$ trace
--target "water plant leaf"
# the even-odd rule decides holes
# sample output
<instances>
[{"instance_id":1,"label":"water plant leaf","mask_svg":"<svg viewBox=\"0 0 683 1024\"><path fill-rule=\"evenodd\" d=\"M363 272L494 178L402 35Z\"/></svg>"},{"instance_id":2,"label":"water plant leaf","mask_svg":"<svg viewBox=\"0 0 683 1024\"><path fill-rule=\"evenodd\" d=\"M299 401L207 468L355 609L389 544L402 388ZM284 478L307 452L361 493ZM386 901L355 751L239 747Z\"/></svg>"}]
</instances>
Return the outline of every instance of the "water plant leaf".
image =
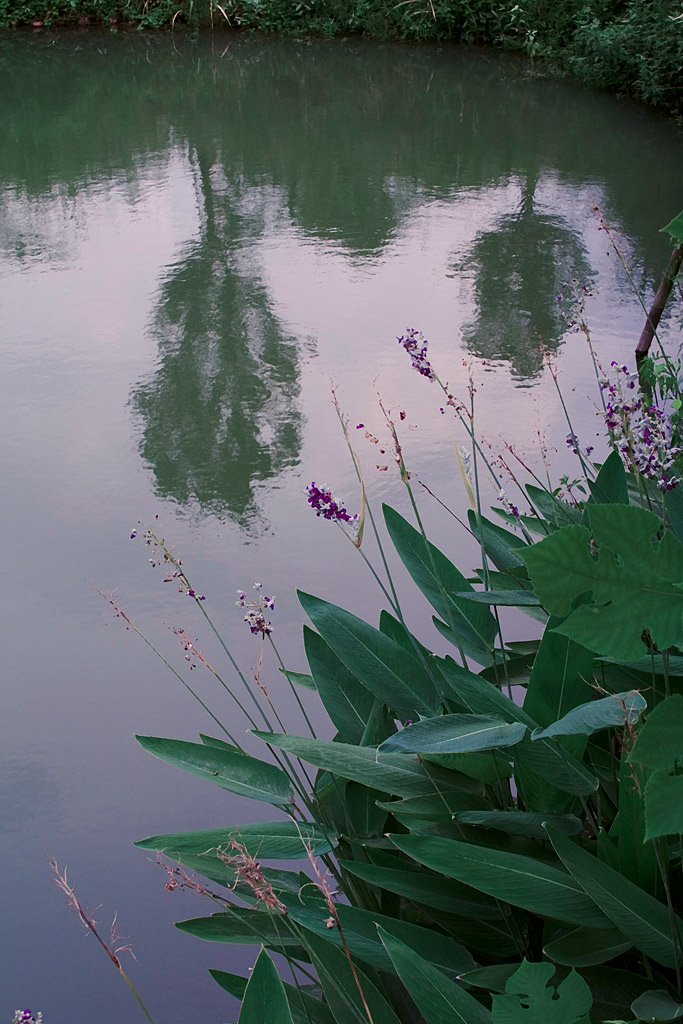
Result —
<instances>
[{"instance_id":1,"label":"water plant leaf","mask_svg":"<svg viewBox=\"0 0 683 1024\"><path fill-rule=\"evenodd\" d=\"M617 928L595 929L579 927L545 944L543 950L544 954L551 960L560 964L577 967L591 966L604 963L633 947L631 943Z\"/></svg>"},{"instance_id":2,"label":"water plant leaf","mask_svg":"<svg viewBox=\"0 0 683 1024\"><path fill-rule=\"evenodd\" d=\"M673 240L678 245L683 245L683 210L678 215L671 220L661 231L669 234Z\"/></svg>"},{"instance_id":3,"label":"water plant leaf","mask_svg":"<svg viewBox=\"0 0 683 1024\"><path fill-rule=\"evenodd\" d=\"M492 997L492 1014L494 1024L579 1024L588 1023L587 1015L593 1002L591 990L582 977L573 970L556 988L549 987L548 983L555 973L554 965L545 963L529 963L525 958L516 972L507 980L504 995L496 994Z\"/></svg>"},{"instance_id":4,"label":"water plant leaf","mask_svg":"<svg viewBox=\"0 0 683 1024\"><path fill-rule=\"evenodd\" d=\"M275 966L264 948L262 948L245 989L238 1024L293 1024L292 1018L283 986Z\"/></svg>"},{"instance_id":5,"label":"water plant leaf","mask_svg":"<svg viewBox=\"0 0 683 1024\"><path fill-rule=\"evenodd\" d=\"M471 788L477 785L467 778L421 761L416 757L401 753L381 754L377 748L355 746L305 737L293 737L288 735L253 731L254 735L270 744L295 755L320 768L397 796L416 796L437 794L442 790L462 788L463 782Z\"/></svg>"},{"instance_id":6,"label":"water plant leaf","mask_svg":"<svg viewBox=\"0 0 683 1024\"><path fill-rule=\"evenodd\" d=\"M545 489L528 483L525 489L531 501L541 513L545 522L551 529L580 522L583 514L581 509L564 501L556 495Z\"/></svg>"},{"instance_id":7,"label":"water plant leaf","mask_svg":"<svg viewBox=\"0 0 683 1024\"><path fill-rule=\"evenodd\" d=\"M683 833L683 775L669 775L662 772L654 771L648 781L644 796L646 829L645 839L650 840L660 836Z\"/></svg>"},{"instance_id":8,"label":"water plant leaf","mask_svg":"<svg viewBox=\"0 0 683 1024\"><path fill-rule=\"evenodd\" d=\"M263 860L294 859L305 856L308 848L316 856L321 856L330 851L336 843L336 837L331 837L314 823L288 821L269 822L236 826L228 828L200 830L182 833L163 834L146 838L136 842L136 846L161 852L172 858L182 860L185 854L198 855L215 854L218 849L226 850L232 839L243 845L250 856Z\"/></svg>"},{"instance_id":9,"label":"water plant leaf","mask_svg":"<svg viewBox=\"0 0 683 1024\"><path fill-rule=\"evenodd\" d=\"M573 924L600 927L607 926L606 918L569 873L543 861L538 861L530 857L439 837L411 835L405 836L391 835L391 840L401 851L430 868L499 899L537 914Z\"/></svg>"},{"instance_id":10,"label":"water plant leaf","mask_svg":"<svg viewBox=\"0 0 683 1024\"><path fill-rule=\"evenodd\" d=\"M334 1018L327 1004L312 996L301 986L296 987L282 982L293 1024L334 1024ZM222 989L238 999L242 999L249 979L242 976L216 969L209 969L209 973Z\"/></svg>"},{"instance_id":11,"label":"water plant leaf","mask_svg":"<svg viewBox=\"0 0 683 1024\"><path fill-rule=\"evenodd\" d=\"M353 970L345 953L331 942L309 932L306 940L309 954L321 984L325 998L338 1024L369 1024L368 1011L374 1024L400 1024L399 1019L385 997L359 965L354 964Z\"/></svg>"},{"instance_id":12,"label":"water plant leaf","mask_svg":"<svg viewBox=\"0 0 683 1024\"><path fill-rule=\"evenodd\" d=\"M417 753L464 753L514 745L523 737L527 727L520 722L507 723L500 716L451 714L421 721L408 726L386 739L379 747L379 752L398 751Z\"/></svg>"},{"instance_id":13,"label":"water plant leaf","mask_svg":"<svg viewBox=\"0 0 683 1024\"><path fill-rule=\"evenodd\" d=\"M436 754L426 753L422 755L423 759L469 776L482 782L487 785L497 785L501 779L512 777L513 769L509 762L494 754L470 753Z\"/></svg>"},{"instance_id":14,"label":"water plant leaf","mask_svg":"<svg viewBox=\"0 0 683 1024\"><path fill-rule=\"evenodd\" d=\"M280 667L279 670L289 681L306 689L312 690L316 690L316 684L311 674L288 670Z\"/></svg>"},{"instance_id":15,"label":"water plant leaf","mask_svg":"<svg viewBox=\"0 0 683 1024\"><path fill-rule=\"evenodd\" d=\"M451 938L434 930L374 912L338 903L337 912L344 938L351 954L378 969L392 971L391 961L377 934L377 925L381 925L386 931L408 945L443 970L456 974L473 969L475 965L471 953L462 945ZM343 941L338 929L328 927L329 911L326 906L299 906L292 904L289 908L289 917L304 927L342 949Z\"/></svg>"},{"instance_id":16,"label":"water plant leaf","mask_svg":"<svg viewBox=\"0 0 683 1024\"><path fill-rule=\"evenodd\" d=\"M391 868L360 861L340 860L340 865L346 870L374 886L402 896L415 902L461 916L479 917L483 919L499 919L504 916L495 900L469 887L431 872Z\"/></svg>"},{"instance_id":17,"label":"water plant leaf","mask_svg":"<svg viewBox=\"0 0 683 1024\"><path fill-rule=\"evenodd\" d=\"M247 755L221 748L179 740L137 735L136 738L143 748L163 761L215 784L228 791L254 799L279 805L289 804L292 798L291 786L286 773L276 766Z\"/></svg>"},{"instance_id":18,"label":"water plant leaf","mask_svg":"<svg viewBox=\"0 0 683 1024\"><path fill-rule=\"evenodd\" d=\"M635 947L665 967L675 967L677 940L672 934L668 907L634 884L622 875L571 840L548 828L548 835L557 854L576 881L607 917ZM681 935L681 922L676 916L675 925Z\"/></svg>"},{"instance_id":19,"label":"water plant leaf","mask_svg":"<svg viewBox=\"0 0 683 1024\"><path fill-rule=\"evenodd\" d=\"M440 701L439 694L423 665L393 640L358 617L337 606L302 592L298 592L299 601L320 634L351 673L369 690L396 711L400 718L429 717L437 712Z\"/></svg>"},{"instance_id":20,"label":"water plant leaf","mask_svg":"<svg viewBox=\"0 0 683 1024\"><path fill-rule=\"evenodd\" d=\"M683 638L683 593L678 585L683 579L683 545L667 530L657 544L651 539L662 528L658 517L645 509L613 504L591 506L588 512L591 529L579 525L562 528L530 548L523 554L536 592L544 605L551 613L567 617L557 630L598 653L625 660L636 660L644 654L642 632L648 630L654 642L662 649L675 645ZM592 593L593 603L572 609L574 600L587 593Z\"/></svg>"},{"instance_id":21,"label":"water plant leaf","mask_svg":"<svg viewBox=\"0 0 683 1024\"><path fill-rule=\"evenodd\" d=\"M456 595L463 600L493 606L511 606L515 607L530 606L540 606L541 602L532 590L524 589L509 589L462 592Z\"/></svg>"},{"instance_id":22,"label":"water plant leaf","mask_svg":"<svg viewBox=\"0 0 683 1024\"><path fill-rule=\"evenodd\" d=\"M495 829L515 835L542 838L547 837L542 825L546 823L566 835L577 835L583 830L583 822L574 815L551 815L540 813L517 811L493 811L472 811L460 812L456 814L457 820L466 823Z\"/></svg>"},{"instance_id":23,"label":"water plant leaf","mask_svg":"<svg viewBox=\"0 0 683 1024\"><path fill-rule=\"evenodd\" d=\"M642 764L666 772L674 768L679 757L683 757L683 697L679 694L672 694L651 710L639 732L628 758L631 763Z\"/></svg>"},{"instance_id":24,"label":"water plant leaf","mask_svg":"<svg viewBox=\"0 0 683 1024\"><path fill-rule=\"evenodd\" d=\"M652 990L644 993L635 999L631 1006L631 1010L636 1016L638 1020L649 1021L672 1021L683 1017L683 1003L680 1003L664 990Z\"/></svg>"},{"instance_id":25,"label":"water plant leaf","mask_svg":"<svg viewBox=\"0 0 683 1024\"><path fill-rule=\"evenodd\" d=\"M185 920L175 923L178 929L199 938L209 941L231 944L250 945L263 945L272 950L279 952L286 950L294 957L308 959L303 949L301 937L287 922L283 913L235 906L231 906L229 910L206 917Z\"/></svg>"},{"instance_id":26,"label":"water plant leaf","mask_svg":"<svg viewBox=\"0 0 683 1024\"><path fill-rule=\"evenodd\" d=\"M379 935L393 964L396 973L408 991L427 1024L492 1024L491 1013L459 984L446 977L441 971L395 937L379 927Z\"/></svg>"},{"instance_id":27,"label":"water plant leaf","mask_svg":"<svg viewBox=\"0 0 683 1024\"><path fill-rule=\"evenodd\" d=\"M629 495L625 467L620 454L616 451L612 451L600 468L595 480L588 482L592 502L603 504L629 504Z\"/></svg>"},{"instance_id":28,"label":"water plant leaf","mask_svg":"<svg viewBox=\"0 0 683 1024\"><path fill-rule=\"evenodd\" d=\"M394 509L384 503L383 512L388 532L400 558L416 584L438 614L459 637L465 649L472 644L475 648L487 650L492 648L497 631L496 620L488 609L475 607L460 596L461 592L474 593L474 589L450 560Z\"/></svg>"},{"instance_id":29,"label":"water plant leaf","mask_svg":"<svg viewBox=\"0 0 683 1024\"><path fill-rule=\"evenodd\" d=\"M515 754L516 764L523 765L549 781L554 786L575 796L592 794L598 787L598 781L586 767L568 751L560 749L555 741L546 738L534 743L525 738L516 745ZM442 662L443 675L458 700L474 714L489 714L498 715L508 722L521 722L531 730L538 728L538 723L513 701L485 679L466 670L448 657Z\"/></svg>"},{"instance_id":30,"label":"water plant leaf","mask_svg":"<svg viewBox=\"0 0 683 1024\"><path fill-rule=\"evenodd\" d=\"M563 718L543 729L535 729L531 734L532 741L555 736L588 735L601 729L615 726L634 725L646 705L646 701L638 691L626 691L582 704L568 712Z\"/></svg>"},{"instance_id":31,"label":"water plant leaf","mask_svg":"<svg viewBox=\"0 0 683 1024\"><path fill-rule=\"evenodd\" d=\"M646 835L645 803L644 794L651 770L641 765L629 763L626 748L622 753L619 769L618 812L615 831L618 853L618 863L610 865L618 868L623 875L641 888L656 896L661 882L658 870L656 852L653 844L645 841Z\"/></svg>"},{"instance_id":32,"label":"water plant leaf","mask_svg":"<svg viewBox=\"0 0 683 1024\"><path fill-rule=\"evenodd\" d=\"M527 543L518 535L494 523L470 509L468 513L468 526L478 541L482 543L487 555L500 571L507 571L524 565L523 550L527 548Z\"/></svg>"},{"instance_id":33,"label":"water plant leaf","mask_svg":"<svg viewBox=\"0 0 683 1024\"><path fill-rule=\"evenodd\" d=\"M355 744L360 743L375 700L373 695L344 665L321 636L305 624L303 632L306 657L324 707L344 742Z\"/></svg>"}]
</instances>

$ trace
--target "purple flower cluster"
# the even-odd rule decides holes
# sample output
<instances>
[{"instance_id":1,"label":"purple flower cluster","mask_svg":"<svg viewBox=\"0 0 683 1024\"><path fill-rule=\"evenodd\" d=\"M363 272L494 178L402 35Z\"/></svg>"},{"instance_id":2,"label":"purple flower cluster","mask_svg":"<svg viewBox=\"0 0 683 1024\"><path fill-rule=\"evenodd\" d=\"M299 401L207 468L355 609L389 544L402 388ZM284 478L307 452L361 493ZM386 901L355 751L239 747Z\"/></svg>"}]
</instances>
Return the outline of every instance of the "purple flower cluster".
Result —
<instances>
[{"instance_id":1,"label":"purple flower cluster","mask_svg":"<svg viewBox=\"0 0 683 1024\"><path fill-rule=\"evenodd\" d=\"M616 381L600 380L600 387L606 399L605 408L605 424L624 459L642 476L655 481L659 490L663 492L673 489L680 483L680 478L673 472L677 456L683 452L682 448L674 443L671 418L656 403L645 408L640 397L627 398L624 390L633 390L636 385L637 375L629 373L628 366L617 364L614 360L611 365L616 375Z\"/></svg>"},{"instance_id":2,"label":"purple flower cluster","mask_svg":"<svg viewBox=\"0 0 683 1024\"><path fill-rule=\"evenodd\" d=\"M405 334L396 339L410 356L413 367L422 375L433 381L437 378L427 357L427 350L428 342L420 332L413 328L407 328Z\"/></svg>"},{"instance_id":3,"label":"purple flower cluster","mask_svg":"<svg viewBox=\"0 0 683 1024\"><path fill-rule=\"evenodd\" d=\"M565 440L567 446L574 454L578 455L582 454L588 457L593 452L594 448L593 446L588 446L581 448L579 441L576 435L572 433L568 433Z\"/></svg>"},{"instance_id":4,"label":"purple flower cluster","mask_svg":"<svg viewBox=\"0 0 683 1024\"><path fill-rule=\"evenodd\" d=\"M336 501L331 490L324 484L319 486L313 481L309 486L305 488L305 492L308 496L308 503L317 515L329 520L352 523L358 519L358 514L351 516L342 503Z\"/></svg>"},{"instance_id":5,"label":"purple flower cluster","mask_svg":"<svg viewBox=\"0 0 683 1024\"><path fill-rule=\"evenodd\" d=\"M34 1015L33 1015L29 1009L23 1010L16 1010L11 1024L41 1024L43 1019L41 1011Z\"/></svg>"},{"instance_id":6,"label":"purple flower cluster","mask_svg":"<svg viewBox=\"0 0 683 1024\"><path fill-rule=\"evenodd\" d=\"M498 495L498 499L507 513L512 515L516 518L520 517L519 508L509 500L504 489L501 489Z\"/></svg>"},{"instance_id":7,"label":"purple flower cluster","mask_svg":"<svg viewBox=\"0 0 683 1024\"><path fill-rule=\"evenodd\" d=\"M275 606L275 596L260 595L256 600L248 600L244 590L238 590L236 605L240 607L248 607L247 614L243 617L252 634L266 636L273 632L272 623L265 616L265 609L273 610ZM253 588L259 592L262 588L262 583L254 583Z\"/></svg>"}]
</instances>

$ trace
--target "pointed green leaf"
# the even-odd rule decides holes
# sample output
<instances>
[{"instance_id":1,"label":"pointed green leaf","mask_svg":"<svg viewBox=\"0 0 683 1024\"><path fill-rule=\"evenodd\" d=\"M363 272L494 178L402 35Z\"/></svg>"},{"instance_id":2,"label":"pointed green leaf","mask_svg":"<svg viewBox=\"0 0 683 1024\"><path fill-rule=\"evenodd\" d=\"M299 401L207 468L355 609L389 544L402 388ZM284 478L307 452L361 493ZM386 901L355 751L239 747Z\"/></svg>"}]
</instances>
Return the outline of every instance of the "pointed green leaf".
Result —
<instances>
[{"instance_id":1,"label":"pointed green leaf","mask_svg":"<svg viewBox=\"0 0 683 1024\"><path fill-rule=\"evenodd\" d=\"M395 937L380 928L379 935L391 959L396 973L411 996L427 1024L491 1024L492 1020L490 1012L468 993L463 986L449 979L440 971Z\"/></svg>"},{"instance_id":2,"label":"pointed green leaf","mask_svg":"<svg viewBox=\"0 0 683 1024\"><path fill-rule=\"evenodd\" d=\"M288 804L293 797L288 776L278 767L255 758L217 747L178 740L144 736L135 736L143 748L158 758L234 793L274 804Z\"/></svg>"},{"instance_id":3,"label":"pointed green leaf","mask_svg":"<svg viewBox=\"0 0 683 1024\"><path fill-rule=\"evenodd\" d=\"M330 942L312 933L307 934L307 946L326 999L338 1024L369 1024L368 1011L374 1024L400 1024L399 1020L385 997L357 963L352 969L345 953Z\"/></svg>"},{"instance_id":4,"label":"pointed green leaf","mask_svg":"<svg viewBox=\"0 0 683 1024\"><path fill-rule=\"evenodd\" d=\"M521 723L507 723L500 716L451 714L424 720L407 727L385 740L379 747L380 752L400 751L415 753L464 753L514 745L524 736L527 727Z\"/></svg>"},{"instance_id":5,"label":"pointed green leaf","mask_svg":"<svg viewBox=\"0 0 683 1024\"><path fill-rule=\"evenodd\" d=\"M421 761L417 757L407 754L384 754L375 748L357 746L308 738L254 731L253 734L267 743L293 754L320 768L341 776L398 796L410 796L431 795L450 788L462 788L461 781L464 777ZM465 779L471 786L476 785Z\"/></svg>"},{"instance_id":6,"label":"pointed green leaf","mask_svg":"<svg viewBox=\"0 0 683 1024\"><path fill-rule=\"evenodd\" d=\"M288 923L283 913L232 906L229 911L214 914L208 917L185 920L175 924L179 930L208 941L242 945L263 945L280 953L283 949L292 950L292 955L299 958L301 949L301 939Z\"/></svg>"},{"instance_id":7,"label":"pointed green leaf","mask_svg":"<svg viewBox=\"0 0 683 1024\"><path fill-rule=\"evenodd\" d=\"M297 672L280 667L279 670L289 681L305 689L316 690L315 682L312 676L307 673Z\"/></svg>"},{"instance_id":8,"label":"pointed green leaf","mask_svg":"<svg viewBox=\"0 0 683 1024\"><path fill-rule=\"evenodd\" d=\"M320 635L305 625L303 631L306 657L314 680L325 709L344 742L360 743L375 699L372 693L347 669Z\"/></svg>"},{"instance_id":9,"label":"pointed green leaf","mask_svg":"<svg viewBox=\"0 0 683 1024\"><path fill-rule=\"evenodd\" d=\"M651 770L641 765L629 763L625 747L620 764L619 777L617 831L618 863L610 865L616 867L628 879L654 896L659 896L658 890L661 884L654 844L646 841L646 823L644 794Z\"/></svg>"},{"instance_id":10,"label":"pointed green leaf","mask_svg":"<svg viewBox=\"0 0 683 1024\"><path fill-rule=\"evenodd\" d=\"M319 999L315 998L305 991L303 986L296 987L283 982L283 987L286 995L293 1024L336 1024L328 1006ZM209 969L210 974L219 986L239 1000L243 999L247 983L250 979L217 969Z\"/></svg>"},{"instance_id":11,"label":"pointed green leaf","mask_svg":"<svg viewBox=\"0 0 683 1024\"><path fill-rule=\"evenodd\" d=\"M509 606L513 607L540 606L541 603L533 591L525 589L504 589L500 590L490 590L462 592L455 596L471 603L484 604L488 606Z\"/></svg>"},{"instance_id":12,"label":"pointed green leaf","mask_svg":"<svg viewBox=\"0 0 683 1024\"><path fill-rule=\"evenodd\" d=\"M638 1020L647 1021L672 1021L683 1017L683 1003L680 1003L664 990L651 990L641 995L632 1003L631 1008Z\"/></svg>"},{"instance_id":13,"label":"pointed green leaf","mask_svg":"<svg viewBox=\"0 0 683 1024\"><path fill-rule=\"evenodd\" d=\"M423 665L394 641L358 617L345 610L311 595L299 592L300 603L325 641L350 672L369 690L396 711L400 718L416 718L436 714L440 701L439 696Z\"/></svg>"},{"instance_id":14,"label":"pointed green leaf","mask_svg":"<svg viewBox=\"0 0 683 1024\"><path fill-rule=\"evenodd\" d=\"M545 838L546 834L542 826L546 823L566 835L577 835L583 830L583 824L580 819L572 815L550 815L539 813L512 811L471 811L461 812L456 815L457 820L474 825L495 829L519 836L526 836L538 838Z\"/></svg>"},{"instance_id":15,"label":"pointed green leaf","mask_svg":"<svg viewBox=\"0 0 683 1024\"><path fill-rule=\"evenodd\" d=\"M274 964L266 952L262 947L246 987L239 1018L239 1024L293 1024L284 989Z\"/></svg>"},{"instance_id":16,"label":"pointed green leaf","mask_svg":"<svg viewBox=\"0 0 683 1024\"><path fill-rule=\"evenodd\" d=\"M479 515L471 508L468 512L468 524L476 539L483 543L487 555L494 563L499 570L506 571L524 565L523 552L529 546L519 535L507 530Z\"/></svg>"},{"instance_id":17,"label":"pointed green leaf","mask_svg":"<svg viewBox=\"0 0 683 1024\"><path fill-rule=\"evenodd\" d=\"M632 943L626 939L617 928L595 929L579 927L545 944L543 951L547 957L557 963L569 966L580 967L602 964L632 948Z\"/></svg>"},{"instance_id":18,"label":"pointed green leaf","mask_svg":"<svg viewBox=\"0 0 683 1024\"><path fill-rule=\"evenodd\" d=\"M497 630L496 621L488 608L477 608L457 595L461 592L474 592L466 579L445 555L391 507L385 504L383 509L386 526L393 543L400 557L416 584L436 611L459 636L465 648L471 644L478 648L490 649L493 645Z\"/></svg>"},{"instance_id":19,"label":"pointed green leaf","mask_svg":"<svg viewBox=\"0 0 683 1024\"><path fill-rule=\"evenodd\" d=\"M646 705L646 701L638 691L627 691L589 702L574 708L561 719L544 729L535 729L531 735L532 741L555 736L580 735L588 735L601 729L615 726L634 725Z\"/></svg>"},{"instance_id":20,"label":"pointed green leaf","mask_svg":"<svg viewBox=\"0 0 683 1024\"><path fill-rule=\"evenodd\" d=\"M629 504L629 495L626 474L622 458L618 452L612 451L601 467L595 480L588 482L592 501L601 504Z\"/></svg>"},{"instance_id":21,"label":"pointed green leaf","mask_svg":"<svg viewBox=\"0 0 683 1024\"><path fill-rule=\"evenodd\" d=\"M569 839L548 828L548 834L556 852L576 881L600 909L635 947L663 966L672 967L676 961L676 943L671 931L671 922L668 908L607 865ZM676 927L680 930L681 921L676 917Z\"/></svg>"},{"instance_id":22,"label":"pointed green leaf","mask_svg":"<svg viewBox=\"0 0 683 1024\"><path fill-rule=\"evenodd\" d=\"M677 245L683 245L683 210L678 215L671 220L661 231L669 234L673 240Z\"/></svg>"},{"instance_id":23,"label":"pointed green leaf","mask_svg":"<svg viewBox=\"0 0 683 1024\"><path fill-rule=\"evenodd\" d=\"M521 907L539 915L579 925L606 927L606 918L569 874L543 861L538 861L529 857L438 837L406 836L390 835L392 842L402 851L432 869L512 905Z\"/></svg>"},{"instance_id":24,"label":"pointed green leaf","mask_svg":"<svg viewBox=\"0 0 683 1024\"><path fill-rule=\"evenodd\" d=\"M316 856L321 856L330 851L334 844L318 825L309 822L301 823L289 820L281 822L271 822L241 825L229 828L201 830L192 832L163 834L138 841L133 845L165 853L169 857L181 860L185 854L198 855L215 854L218 849L227 850L232 839L243 845L249 855L260 860L295 859L305 856L308 848Z\"/></svg>"}]
</instances>

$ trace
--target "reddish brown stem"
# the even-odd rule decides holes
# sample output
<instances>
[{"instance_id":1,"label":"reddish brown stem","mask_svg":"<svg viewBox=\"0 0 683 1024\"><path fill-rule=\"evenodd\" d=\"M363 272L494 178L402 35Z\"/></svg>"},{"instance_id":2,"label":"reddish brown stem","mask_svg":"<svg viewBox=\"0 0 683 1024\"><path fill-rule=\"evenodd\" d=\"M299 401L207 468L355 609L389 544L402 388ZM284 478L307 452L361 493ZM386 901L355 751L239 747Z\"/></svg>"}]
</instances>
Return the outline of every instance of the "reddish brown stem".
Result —
<instances>
[{"instance_id":1,"label":"reddish brown stem","mask_svg":"<svg viewBox=\"0 0 683 1024\"><path fill-rule=\"evenodd\" d=\"M675 280L683 263L683 245L679 245L672 252L666 269L652 305L635 351L637 365L641 362L648 353Z\"/></svg>"}]
</instances>

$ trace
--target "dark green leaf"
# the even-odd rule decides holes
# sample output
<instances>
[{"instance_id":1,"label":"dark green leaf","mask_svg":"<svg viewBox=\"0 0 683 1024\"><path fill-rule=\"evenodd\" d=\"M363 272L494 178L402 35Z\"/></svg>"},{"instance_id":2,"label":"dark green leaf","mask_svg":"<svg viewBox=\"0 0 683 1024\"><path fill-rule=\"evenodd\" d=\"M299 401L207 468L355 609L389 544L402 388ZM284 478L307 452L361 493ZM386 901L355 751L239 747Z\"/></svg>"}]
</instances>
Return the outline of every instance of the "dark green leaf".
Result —
<instances>
[{"instance_id":1,"label":"dark green leaf","mask_svg":"<svg viewBox=\"0 0 683 1024\"><path fill-rule=\"evenodd\" d=\"M518 535L501 527L482 516L478 516L471 508L468 512L468 524L476 539L483 543L487 555L500 571L505 571L524 565L522 551L528 547L527 543Z\"/></svg>"},{"instance_id":2,"label":"dark green leaf","mask_svg":"<svg viewBox=\"0 0 683 1024\"><path fill-rule=\"evenodd\" d=\"M292 797L290 782L286 774L278 767L255 758L217 747L178 740L144 736L135 736L143 748L162 760L213 783L228 791L254 799L276 804L289 804Z\"/></svg>"},{"instance_id":3,"label":"dark green leaf","mask_svg":"<svg viewBox=\"0 0 683 1024\"><path fill-rule=\"evenodd\" d=\"M574 970L554 989L546 986L555 973L554 965L543 963L530 963L525 959L517 970L506 982L505 995L494 994L492 1012L494 1024L581 1024L588 1021L587 1014L593 1002L590 987Z\"/></svg>"},{"instance_id":4,"label":"dark green leaf","mask_svg":"<svg viewBox=\"0 0 683 1024\"><path fill-rule=\"evenodd\" d=\"M641 994L632 1004L631 1008L638 1020L647 1021L672 1021L683 1017L683 1004L672 998L670 994L664 990L652 990Z\"/></svg>"},{"instance_id":5,"label":"dark green leaf","mask_svg":"<svg viewBox=\"0 0 683 1024\"><path fill-rule=\"evenodd\" d=\"M601 467L595 480L588 483L592 501L601 504L618 504L629 505L629 498L627 480L623 462L618 452L612 451Z\"/></svg>"},{"instance_id":6,"label":"dark green leaf","mask_svg":"<svg viewBox=\"0 0 683 1024\"><path fill-rule=\"evenodd\" d=\"M301 939L287 921L283 913L234 906L228 911L207 917L192 919L178 922L176 926L182 931L205 940L231 944L262 945L279 952L288 949L293 957L307 959L301 948Z\"/></svg>"},{"instance_id":7,"label":"dark green leaf","mask_svg":"<svg viewBox=\"0 0 683 1024\"><path fill-rule=\"evenodd\" d=\"M558 855L577 882L604 914L635 947L663 966L670 967L675 965L677 942L671 932L671 923L668 908L607 865L569 839L548 828L548 835ZM676 927L680 930L680 922L676 917Z\"/></svg>"},{"instance_id":8,"label":"dark green leaf","mask_svg":"<svg viewBox=\"0 0 683 1024\"><path fill-rule=\"evenodd\" d=\"M579 927L545 944L543 952L550 960L565 965L577 967L591 966L601 964L630 949L632 945L616 928L594 929Z\"/></svg>"},{"instance_id":9,"label":"dark green leaf","mask_svg":"<svg viewBox=\"0 0 683 1024\"><path fill-rule=\"evenodd\" d=\"M320 635L305 625L303 631L305 652L309 666L321 699L326 710L344 742L360 743L375 699L372 694L343 664Z\"/></svg>"},{"instance_id":10,"label":"dark green leaf","mask_svg":"<svg viewBox=\"0 0 683 1024\"><path fill-rule=\"evenodd\" d=\"M263 948L258 957L246 987L238 1024L293 1024L284 989L274 964Z\"/></svg>"},{"instance_id":11,"label":"dark green leaf","mask_svg":"<svg viewBox=\"0 0 683 1024\"><path fill-rule=\"evenodd\" d=\"M440 698L423 665L394 641L353 614L318 598L299 592L300 603L324 639L350 672L369 690L396 711L400 718L415 718L433 715L438 710Z\"/></svg>"},{"instance_id":12,"label":"dark green leaf","mask_svg":"<svg viewBox=\"0 0 683 1024\"><path fill-rule=\"evenodd\" d=\"M394 969L411 996L427 1024L491 1024L491 1014L459 984L449 979L440 971L395 937L380 928L379 935L392 961Z\"/></svg>"},{"instance_id":13,"label":"dark green leaf","mask_svg":"<svg viewBox=\"0 0 683 1024\"><path fill-rule=\"evenodd\" d=\"M385 997L358 964L352 969L345 953L330 942L312 933L307 934L307 945L325 996L337 1024L369 1024L368 1009L374 1024L400 1024L399 1020Z\"/></svg>"},{"instance_id":14,"label":"dark green leaf","mask_svg":"<svg viewBox=\"0 0 683 1024\"><path fill-rule=\"evenodd\" d=\"M546 728L534 730L531 735L532 741L555 736L580 735L588 735L601 729L615 726L634 725L646 705L646 701L638 691L629 691L612 695L586 703L572 709L561 719Z\"/></svg>"},{"instance_id":15,"label":"dark green leaf","mask_svg":"<svg viewBox=\"0 0 683 1024\"><path fill-rule=\"evenodd\" d=\"M683 210L678 215L673 218L661 231L669 234L673 240L677 245L683 245Z\"/></svg>"},{"instance_id":16,"label":"dark green leaf","mask_svg":"<svg viewBox=\"0 0 683 1024\"><path fill-rule=\"evenodd\" d=\"M500 716L451 714L424 720L407 727L385 740L379 748L380 752L400 751L415 753L465 753L514 745L524 736L527 727L521 723L506 723Z\"/></svg>"},{"instance_id":17,"label":"dark green leaf","mask_svg":"<svg viewBox=\"0 0 683 1024\"><path fill-rule=\"evenodd\" d=\"M311 674L298 672L281 668L279 670L289 681L306 689L312 690L316 690L316 684Z\"/></svg>"},{"instance_id":18,"label":"dark green leaf","mask_svg":"<svg viewBox=\"0 0 683 1024\"><path fill-rule=\"evenodd\" d=\"M457 820L467 823L495 829L510 833L515 835L539 838L545 838L546 834L542 825L546 823L566 835L577 835L583 830L583 824L580 819L572 815L551 815L540 813L492 810L494 811L475 811L461 812L456 815Z\"/></svg>"},{"instance_id":19,"label":"dark green leaf","mask_svg":"<svg viewBox=\"0 0 683 1024\"><path fill-rule=\"evenodd\" d=\"M219 848L229 853L229 844L232 839L243 845L249 855L260 860L295 859L306 855L306 850L310 849L315 856L320 856L330 851L336 843L336 837L332 840L316 825L308 822L301 823L288 820L281 822L271 822L241 825L230 828L202 830L184 833L164 834L147 838L133 844L146 849L150 849L165 853L169 857L182 860L185 854L199 855L214 854Z\"/></svg>"},{"instance_id":20,"label":"dark green leaf","mask_svg":"<svg viewBox=\"0 0 683 1024\"><path fill-rule=\"evenodd\" d=\"M400 850L432 869L501 900L528 910L536 914L579 925L602 927L606 925L605 917L569 874L549 864L524 856L438 837L406 836L391 835L391 839Z\"/></svg>"},{"instance_id":21,"label":"dark green leaf","mask_svg":"<svg viewBox=\"0 0 683 1024\"><path fill-rule=\"evenodd\" d=\"M313 997L300 986L296 987L283 982L283 987L286 995L293 1024L335 1024L332 1014L328 1006L319 999ZM248 979L241 976L215 969L209 969L210 974L220 987L238 999L242 1000Z\"/></svg>"},{"instance_id":22,"label":"dark green leaf","mask_svg":"<svg viewBox=\"0 0 683 1024\"><path fill-rule=\"evenodd\" d=\"M647 783L644 796L646 829L645 840L651 840L659 836L683 833L683 775L674 776L654 771Z\"/></svg>"},{"instance_id":23,"label":"dark green leaf","mask_svg":"<svg viewBox=\"0 0 683 1024\"><path fill-rule=\"evenodd\" d=\"M632 763L642 764L652 768L667 772L673 769L678 758L683 757L683 696L675 693L651 710L637 737L628 759Z\"/></svg>"}]
</instances>

